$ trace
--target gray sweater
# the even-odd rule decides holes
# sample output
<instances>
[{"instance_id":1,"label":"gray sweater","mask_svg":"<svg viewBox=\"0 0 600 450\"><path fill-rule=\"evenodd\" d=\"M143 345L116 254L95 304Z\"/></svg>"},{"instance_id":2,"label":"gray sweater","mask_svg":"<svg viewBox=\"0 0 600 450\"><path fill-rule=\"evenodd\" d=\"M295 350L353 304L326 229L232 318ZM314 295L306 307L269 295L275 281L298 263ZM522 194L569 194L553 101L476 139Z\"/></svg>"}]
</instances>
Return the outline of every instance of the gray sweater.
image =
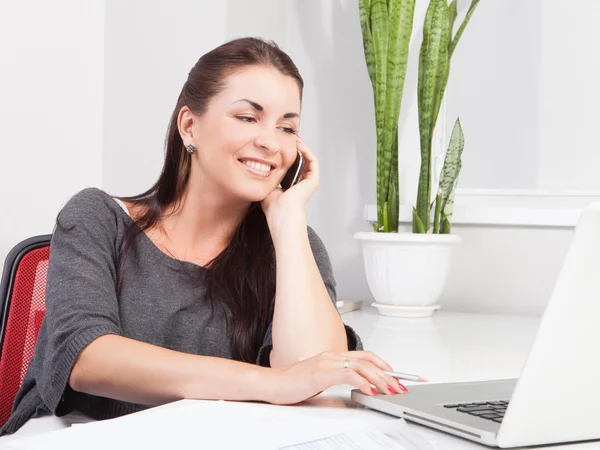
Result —
<instances>
[{"instance_id":1,"label":"gray sweater","mask_svg":"<svg viewBox=\"0 0 600 450\"><path fill-rule=\"evenodd\" d=\"M96 419L107 419L145 409L148 405L135 404L73 391L67 383L76 358L83 348L101 335L114 334L186 353L232 359L231 342L226 311L216 307L212 318L203 280L206 269L189 262L179 261L166 255L142 232L134 242L123 267L120 294L116 294L117 261L126 228L132 224L132 219L111 197L99 189L89 188L72 197L60 214L60 226L55 229L52 239L46 285L46 312L37 341L34 355L15 400L12 416L0 431L0 435L16 432L28 419L49 411L60 417L76 410ZM313 230L308 228L309 236L314 256L332 301L336 301L335 282L329 257L323 244ZM257 364L268 366L272 341L270 325L256 360ZM349 349L362 349L361 341L351 328L346 327Z\"/></svg>"}]
</instances>

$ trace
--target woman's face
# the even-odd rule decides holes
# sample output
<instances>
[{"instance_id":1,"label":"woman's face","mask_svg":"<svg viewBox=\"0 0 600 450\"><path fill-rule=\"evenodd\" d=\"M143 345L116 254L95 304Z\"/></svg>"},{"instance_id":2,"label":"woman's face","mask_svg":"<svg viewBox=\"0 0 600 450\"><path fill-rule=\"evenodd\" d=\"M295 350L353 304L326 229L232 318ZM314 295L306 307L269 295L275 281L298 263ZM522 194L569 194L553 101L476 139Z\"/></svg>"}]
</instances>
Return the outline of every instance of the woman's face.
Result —
<instances>
[{"instance_id":1,"label":"woman's face","mask_svg":"<svg viewBox=\"0 0 600 450\"><path fill-rule=\"evenodd\" d=\"M278 186L288 168L292 165L296 157L296 134L298 130L301 103L299 89L295 79L284 75L274 68L262 66L250 66L227 77L225 88L209 102L206 113L200 117L194 116L191 139L197 150L192 159L192 178L197 172L197 178L204 188L212 188L235 201L254 202L261 201Z\"/></svg>"}]
</instances>

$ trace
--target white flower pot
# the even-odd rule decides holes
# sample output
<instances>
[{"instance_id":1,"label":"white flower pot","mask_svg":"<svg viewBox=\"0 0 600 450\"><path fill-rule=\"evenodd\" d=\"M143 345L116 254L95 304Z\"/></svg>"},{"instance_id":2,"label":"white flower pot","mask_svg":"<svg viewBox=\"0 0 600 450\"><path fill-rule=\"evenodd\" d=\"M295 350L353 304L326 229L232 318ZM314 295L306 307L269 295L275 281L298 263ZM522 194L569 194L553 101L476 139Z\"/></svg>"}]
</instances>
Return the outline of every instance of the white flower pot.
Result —
<instances>
[{"instance_id":1,"label":"white flower pot","mask_svg":"<svg viewBox=\"0 0 600 450\"><path fill-rule=\"evenodd\" d=\"M459 236L451 234L376 233L372 232L359 232L354 235L362 243L367 282L376 301L373 305L378 307L380 313L384 315L403 317L429 317L438 307L437 302L443 290L450 267L452 246L462 241Z\"/></svg>"}]
</instances>

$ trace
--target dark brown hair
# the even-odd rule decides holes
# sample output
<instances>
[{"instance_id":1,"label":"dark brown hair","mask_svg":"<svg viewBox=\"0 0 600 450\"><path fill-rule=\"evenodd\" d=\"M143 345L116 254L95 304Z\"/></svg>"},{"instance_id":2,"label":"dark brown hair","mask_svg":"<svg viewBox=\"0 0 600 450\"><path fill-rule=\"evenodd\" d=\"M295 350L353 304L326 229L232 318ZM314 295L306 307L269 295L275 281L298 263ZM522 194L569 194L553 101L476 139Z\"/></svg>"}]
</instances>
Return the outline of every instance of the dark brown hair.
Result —
<instances>
[{"instance_id":1,"label":"dark brown hair","mask_svg":"<svg viewBox=\"0 0 600 450\"><path fill-rule=\"evenodd\" d=\"M192 158L185 150L177 125L178 115L182 107L186 106L196 115L200 116L206 112L210 100L222 91L227 76L245 67L264 65L276 68L279 72L296 79L302 99L303 81L297 68L289 56L273 42L255 38L242 38L230 41L203 55L190 71L171 116L165 141L166 153L163 168L157 182L148 191L135 196L121 198L138 206L141 213L126 233L119 265L119 273L123 272L123 262L133 242L140 233L157 225L169 209L178 206L188 182ZM258 203L253 203L226 249L206 266L207 295L213 307L220 306L231 313L232 354L234 359L247 362L255 362L272 313L272 302L275 292L274 250L269 229L262 209Z\"/></svg>"}]
</instances>

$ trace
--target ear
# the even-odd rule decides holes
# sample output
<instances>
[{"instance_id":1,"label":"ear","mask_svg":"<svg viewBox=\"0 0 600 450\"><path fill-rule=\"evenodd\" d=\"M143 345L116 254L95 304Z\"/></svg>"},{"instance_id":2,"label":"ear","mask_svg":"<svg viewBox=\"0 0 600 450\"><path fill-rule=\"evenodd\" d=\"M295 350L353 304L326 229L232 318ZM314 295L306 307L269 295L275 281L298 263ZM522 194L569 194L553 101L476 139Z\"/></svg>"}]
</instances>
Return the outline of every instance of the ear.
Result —
<instances>
[{"instance_id":1,"label":"ear","mask_svg":"<svg viewBox=\"0 0 600 450\"><path fill-rule=\"evenodd\" d=\"M191 111L187 106L183 106L180 110L178 115L177 124L179 132L183 142L184 148L191 144L195 145L193 133L193 127L195 119L194 115Z\"/></svg>"}]
</instances>

